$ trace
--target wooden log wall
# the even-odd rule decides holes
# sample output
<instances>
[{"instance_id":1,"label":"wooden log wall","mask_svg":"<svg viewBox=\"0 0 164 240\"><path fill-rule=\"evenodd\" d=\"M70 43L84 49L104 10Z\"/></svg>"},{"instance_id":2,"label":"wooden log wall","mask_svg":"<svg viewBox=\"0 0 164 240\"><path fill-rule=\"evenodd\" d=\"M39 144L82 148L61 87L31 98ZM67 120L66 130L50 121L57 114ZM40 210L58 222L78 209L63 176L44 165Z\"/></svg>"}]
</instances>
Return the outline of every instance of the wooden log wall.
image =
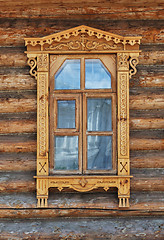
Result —
<instances>
[{"instance_id":1,"label":"wooden log wall","mask_svg":"<svg viewBox=\"0 0 164 240\"><path fill-rule=\"evenodd\" d=\"M134 1L122 0L111 1L103 0L90 0L84 1L64 0L48 1L44 0L36 1L7 0L1 1L0 10L0 143L0 239L35 239L164 239L163 225L164 207L164 95L163 89L164 85L164 17L163 0L150 1L138 0ZM122 210L118 209L117 195L115 189L105 193L101 190L85 193L69 192L59 193L55 190L50 191L49 209L37 209L36 205L34 176L36 168L36 80L29 75L29 68L26 63L27 59L25 54L24 37L40 37L77 26L82 24L125 36L131 36L142 35L140 62L137 68L137 73L130 81L130 140L131 174L134 176L131 183L131 206L129 210Z\"/></svg>"}]
</instances>

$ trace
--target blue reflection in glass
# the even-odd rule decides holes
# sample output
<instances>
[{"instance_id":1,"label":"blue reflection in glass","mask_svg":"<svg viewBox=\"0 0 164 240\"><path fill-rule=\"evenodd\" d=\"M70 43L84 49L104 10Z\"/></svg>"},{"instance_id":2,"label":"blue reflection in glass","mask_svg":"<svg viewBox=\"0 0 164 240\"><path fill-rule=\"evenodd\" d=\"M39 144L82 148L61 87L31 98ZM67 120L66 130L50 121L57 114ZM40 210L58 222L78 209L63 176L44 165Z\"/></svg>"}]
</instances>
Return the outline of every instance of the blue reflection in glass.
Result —
<instances>
[{"instance_id":1,"label":"blue reflection in glass","mask_svg":"<svg viewBox=\"0 0 164 240\"><path fill-rule=\"evenodd\" d=\"M55 153L54 160L55 170L78 170L78 136L56 136L55 139Z\"/></svg>"},{"instance_id":2,"label":"blue reflection in glass","mask_svg":"<svg viewBox=\"0 0 164 240\"><path fill-rule=\"evenodd\" d=\"M67 59L62 65L55 75L55 88L56 90L73 89L80 89L80 59Z\"/></svg>"},{"instance_id":3,"label":"blue reflection in glass","mask_svg":"<svg viewBox=\"0 0 164 240\"><path fill-rule=\"evenodd\" d=\"M87 169L92 170L103 170L112 169L112 136L88 136L87 139L88 146L87 153Z\"/></svg>"},{"instance_id":4,"label":"blue reflection in glass","mask_svg":"<svg viewBox=\"0 0 164 240\"><path fill-rule=\"evenodd\" d=\"M75 128L75 100L58 100L57 103L58 108L58 112L57 127L60 128Z\"/></svg>"},{"instance_id":5,"label":"blue reflection in glass","mask_svg":"<svg viewBox=\"0 0 164 240\"><path fill-rule=\"evenodd\" d=\"M100 60L101 59L86 59L85 62L85 89L110 89L111 87L111 75L109 72Z\"/></svg>"}]
</instances>

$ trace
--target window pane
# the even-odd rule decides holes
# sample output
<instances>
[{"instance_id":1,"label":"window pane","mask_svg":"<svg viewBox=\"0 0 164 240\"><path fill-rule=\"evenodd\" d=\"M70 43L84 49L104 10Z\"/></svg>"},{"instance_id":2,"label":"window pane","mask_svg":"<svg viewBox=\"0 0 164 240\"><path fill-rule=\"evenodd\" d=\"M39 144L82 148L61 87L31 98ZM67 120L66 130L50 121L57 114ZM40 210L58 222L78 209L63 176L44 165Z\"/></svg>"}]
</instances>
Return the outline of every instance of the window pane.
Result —
<instances>
[{"instance_id":1,"label":"window pane","mask_svg":"<svg viewBox=\"0 0 164 240\"><path fill-rule=\"evenodd\" d=\"M112 129L112 116L111 111L112 113L112 108L111 104L112 104L111 98L88 98L87 101L87 130L90 131L111 131Z\"/></svg>"},{"instance_id":2,"label":"window pane","mask_svg":"<svg viewBox=\"0 0 164 240\"><path fill-rule=\"evenodd\" d=\"M56 136L55 139L55 157L54 162L55 170L77 170L78 168L78 136Z\"/></svg>"},{"instance_id":3,"label":"window pane","mask_svg":"<svg viewBox=\"0 0 164 240\"><path fill-rule=\"evenodd\" d=\"M58 109L57 126L59 128L75 128L75 100L68 100L70 101L64 100L65 101L60 100L58 101L57 102Z\"/></svg>"},{"instance_id":4,"label":"window pane","mask_svg":"<svg viewBox=\"0 0 164 240\"><path fill-rule=\"evenodd\" d=\"M111 87L111 75L104 65L103 64L99 59L86 59L85 62L85 88L88 89L110 89Z\"/></svg>"},{"instance_id":5,"label":"window pane","mask_svg":"<svg viewBox=\"0 0 164 240\"><path fill-rule=\"evenodd\" d=\"M87 155L87 169L90 170L103 170L112 169L112 136L88 136L87 139L88 144Z\"/></svg>"},{"instance_id":6,"label":"window pane","mask_svg":"<svg viewBox=\"0 0 164 240\"><path fill-rule=\"evenodd\" d=\"M60 89L80 89L80 59L67 59L60 68L55 75L55 89L59 90Z\"/></svg>"}]
</instances>

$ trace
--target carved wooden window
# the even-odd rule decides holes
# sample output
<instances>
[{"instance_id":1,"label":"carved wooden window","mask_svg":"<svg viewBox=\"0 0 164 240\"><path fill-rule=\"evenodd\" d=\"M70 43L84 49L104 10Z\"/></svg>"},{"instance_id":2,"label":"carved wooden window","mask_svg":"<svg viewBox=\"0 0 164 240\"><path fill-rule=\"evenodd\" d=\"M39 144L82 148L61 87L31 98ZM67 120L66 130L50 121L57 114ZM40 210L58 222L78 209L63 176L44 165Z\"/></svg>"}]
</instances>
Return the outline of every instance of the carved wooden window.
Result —
<instances>
[{"instance_id":1,"label":"carved wooden window","mask_svg":"<svg viewBox=\"0 0 164 240\"><path fill-rule=\"evenodd\" d=\"M116 173L116 60L115 55L95 55L89 54L88 56L79 54L78 56L73 55L69 56L67 55L57 56L51 55L50 58L50 167L51 173L70 174L72 173L77 174Z\"/></svg>"},{"instance_id":2,"label":"carved wooden window","mask_svg":"<svg viewBox=\"0 0 164 240\"><path fill-rule=\"evenodd\" d=\"M38 207L47 207L48 191L49 187L56 187L60 191L66 187L72 188L78 191L84 192L101 187L107 192L112 186L118 188L119 207L129 207L130 187L130 172L129 149L129 80L136 72L136 66L138 62L140 37L124 37L85 26L81 26L41 38L26 38L25 41L27 48L28 63L31 68L30 74L36 78L37 82L37 177L37 191Z\"/></svg>"}]
</instances>

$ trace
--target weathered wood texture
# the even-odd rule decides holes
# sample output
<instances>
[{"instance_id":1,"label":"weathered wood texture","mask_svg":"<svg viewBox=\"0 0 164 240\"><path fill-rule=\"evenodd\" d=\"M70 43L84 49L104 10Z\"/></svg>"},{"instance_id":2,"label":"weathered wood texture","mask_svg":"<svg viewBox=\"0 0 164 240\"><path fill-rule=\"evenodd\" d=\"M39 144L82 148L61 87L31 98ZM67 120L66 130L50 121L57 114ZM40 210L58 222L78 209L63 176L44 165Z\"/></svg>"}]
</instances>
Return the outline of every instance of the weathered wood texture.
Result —
<instances>
[{"instance_id":1,"label":"weathered wood texture","mask_svg":"<svg viewBox=\"0 0 164 240\"><path fill-rule=\"evenodd\" d=\"M1 234L0 239L6 240L9 239L42 239L64 239L62 240L70 239L79 240L77 239L86 240L86 239L93 240L107 239L118 240L126 239L127 240L132 239L136 240L143 239L147 240L150 239L157 239L162 240L164 235L163 230L163 218L159 218L155 217L154 219L144 218L139 221L138 218L128 219L120 218L119 220L116 218L105 219L101 218L97 219L91 218L79 219L77 222L77 219L67 219L63 220L60 218L58 218L54 221L53 219L49 219L45 222L43 219L19 220L9 221L11 220L3 220L1 224L0 229ZM19 228L19 232L17 232L18 226ZM74 226L74 229L71 227ZM136 228L133 227L136 226Z\"/></svg>"},{"instance_id":2,"label":"weathered wood texture","mask_svg":"<svg viewBox=\"0 0 164 240\"><path fill-rule=\"evenodd\" d=\"M163 92L164 82L164 9L163 0L140 1L116 0L118 1L94 0L83 1L63 0L51 1L41 0L35 1L8 0L1 1L0 12L0 141L0 215L1 220L0 229L0 239L9 239L15 236L16 239L109 239L154 239L164 239L163 227L164 201L163 195L164 189L164 179L163 175L164 161L164 96ZM131 183L131 192L130 209L125 211L118 209L117 194L114 188L105 193L100 189L89 193L77 193L72 191L60 193L56 189L50 190L49 209L36 209L35 188L35 182L34 178L36 167L36 80L29 75L29 68L26 63L27 59L25 54L24 37L41 37L83 24L125 36L133 36L142 35L140 62L137 68L137 73L130 81L130 150L131 172L133 176ZM59 220L55 217L94 217L92 220ZM110 219L106 217L127 217L123 219L119 218ZM150 216L150 219L142 219L141 216ZM130 226L128 217L134 217L138 219L130 219ZM22 217L22 221L12 220ZM95 217L104 217L97 221ZM33 218L32 222L24 219ZM42 218L42 220L35 219Z\"/></svg>"}]
</instances>

